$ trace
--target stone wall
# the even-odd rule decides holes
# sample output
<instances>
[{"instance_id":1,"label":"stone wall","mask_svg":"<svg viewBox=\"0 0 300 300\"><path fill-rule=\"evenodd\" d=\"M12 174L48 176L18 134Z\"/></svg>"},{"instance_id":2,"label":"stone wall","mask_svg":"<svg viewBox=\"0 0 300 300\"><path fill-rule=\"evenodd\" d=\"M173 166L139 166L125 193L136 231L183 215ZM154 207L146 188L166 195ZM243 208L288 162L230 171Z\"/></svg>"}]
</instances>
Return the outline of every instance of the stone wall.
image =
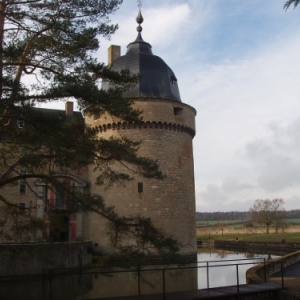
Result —
<instances>
[{"instance_id":1,"label":"stone wall","mask_svg":"<svg viewBox=\"0 0 300 300\"><path fill-rule=\"evenodd\" d=\"M232 250L234 251L241 250L245 251L250 250L267 252L270 251L277 254L281 255L291 253L300 250L300 243L295 243L275 242L271 243L265 242L248 242L236 240L237 241L223 241L215 240L214 243L214 247L217 249Z\"/></svg>"},{"instance_id":2,"label":"stone wall","mask_svg":"<svg viewBox=\"0 0 300 300\"><path fill-rule=\"evenodd\" d=\"M97 173L91 165L90 170L90 189L93 194L98 194L103 196L107 205L115 207L115 211L121 216L131 217L138 216L150 218L155 226L168 236L172 236L179 242L180 254L185 255L195 255L197 250L196 245L195 197L193 151L192 140L195 133L195 110L189 106L182 103L161 99L153 101L135 101L134 108L138 109L143 112L143 122L136 124L119 123L108 116L102 116L98 119L86 118L86 122L97 129L100 137L107 139L111 137L121 138L127 138L135 142L141 142L138 152L140 156L151 158L157 161L162 171L166 176L164 180L156 180L142 177L134 167L115 162L109 166L118 172L126 173L133 177L132 181L117 184L108 188L104 186L99 186L95 184ZM83 237L94 242L94 251L109 252L111 241L107 235L108 229L106 220L97 214L90 213L86 215L84 221L85 227ZM135 244L127 238L122 241L122 245ZM132 168L133 172L129 173L128 168Z\"/></svg>"},{"instance_id":3,"label":"stone wall","mask_svg":"<svg viewBox=\"0 0 300 300\"><path fill-rule=\"evenodd\" d=\"M246 275L246 279L247 283L257 283L264 282L264 276L268 277L276 273L281 271L281 268L285 268L291 265L300 261L300 250L293 253L288 254L272 261L268 262L267 262L264 267L264 264L260 264L254 267L247 270Z\"/></svg>"},{"instance_id":4,"label":"stone wall","mask_svg":"<svg viewBox=\"0 0 300 300\"><path fill-rule=\"evenodd\" d=\"M92 243L89 241L84 242L56 243L19 244L0 244L0 276L28 275L43 274L43 269L66 268L74 268L82 266L90 266L92 259L92 255L88 253L91 248Z\"/></svg>"}]
</instances>

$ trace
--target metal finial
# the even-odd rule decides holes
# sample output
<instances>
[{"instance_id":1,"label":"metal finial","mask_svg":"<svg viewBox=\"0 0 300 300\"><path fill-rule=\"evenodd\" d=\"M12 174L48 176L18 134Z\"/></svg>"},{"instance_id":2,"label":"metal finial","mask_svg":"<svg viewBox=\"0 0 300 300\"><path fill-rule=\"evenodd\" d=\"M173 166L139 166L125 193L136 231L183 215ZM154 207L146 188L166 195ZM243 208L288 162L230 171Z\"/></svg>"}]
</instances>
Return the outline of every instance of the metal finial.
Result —
<instances>
[{"instance_id":1,"label":"metal finial","mask_svg":"<svg viewBox=\"0 0 300 300\"><path fill-rule=\"evenodd\" d=\"M143 23L144 20L141 12L142 3L143 1L141 0L136 1L138 2L139 12L137 18L136 16L136 21L139 25Z\"/></svg>"},{"instance_id":2,"label":"metal finial","mask_svg":"<svg viewBox=\"0 0 300 300\"><path fill-rule=\"evenodd\" d=\"M136 18L136 22L138 23L137 32L138 30L138 35L136 41L140 41L139 42L143 41L141 34L142 30L143 30L141 24L142 24L144 20L141 12L142 0L138 0L137 2L138 4L139 10L138 14Z\"/></svg>"}]
</instances>

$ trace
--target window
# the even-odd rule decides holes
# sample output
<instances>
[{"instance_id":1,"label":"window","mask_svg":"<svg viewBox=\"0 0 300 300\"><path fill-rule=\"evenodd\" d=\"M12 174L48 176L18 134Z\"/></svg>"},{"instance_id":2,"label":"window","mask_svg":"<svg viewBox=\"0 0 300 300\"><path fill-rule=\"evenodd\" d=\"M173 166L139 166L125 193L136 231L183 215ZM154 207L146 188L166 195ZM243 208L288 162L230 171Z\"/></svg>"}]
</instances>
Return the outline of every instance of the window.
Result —
<instances>
[{"instance_id":1,"label":"window","mask_svg":"<svg viewBox=\"0 0 300 300\"><path fill-rule=\"evenodd\" d=\"M24 124L25 126L24 121L23 119L22 119L17 119L17 127L20 128L24 128Z\"/></svg>"},{"instance_id":2,"label":"window","mask_svg":"<svg viewBox=\"0 0 300 300\"><path fill-rule=\"evenodd\" d=\"M21 180L20 178L19 185L19 194L25 194L26 192L26 181L23 177ZM24 176L26 175L26 171L21 171L20 174L20 176Z\"/></svg>"},{"instance_id":3,"label":"window","mask_svg":"<svg viewBox=\"0 0 300 300\"><path fill-rule=\"evenodd\" d=\"M183 109L179 107L174 107L174 115L177 116L181 115L182 111L183 111Z\"/></svg>"},{"instance_id":4,"label":"window","mask_svg":"<svg viewBox=\"0 0 300 300\"><path fill-rule=\"evenodd\" d=\"M142 193L143 191L143 182L138 182L138 193Z\"/></svg>"},{"instance_id":5,"label":"window","mask_svg":"<svg viewBox=\"0 0 300 300\"><path fill-rule=\"evenodd\" d=\"M65 201L64 192L62 191L56 191L55 196L55 207L58 208L62 209L65 208Z\"/></svg>"},{"instance_id":6,"label":"window","mask_svg":"<svg viewBox=\"0 0 300 300\"><path fill-rule=\"evenodd\" d=\"M177 86L177 79L173 74L171 77L171 81L173 85L173 86Z\"/></svg>"},{"instance_id":7,"label":"window","mask_svg":"<svg viewBox=\"0 0 300 300\"><path fill-rule=\"evenodd\" d=\"M25 203L24 202L20 202L19 205L19 214L25 214Z\"/></svg>"}]
</instances>

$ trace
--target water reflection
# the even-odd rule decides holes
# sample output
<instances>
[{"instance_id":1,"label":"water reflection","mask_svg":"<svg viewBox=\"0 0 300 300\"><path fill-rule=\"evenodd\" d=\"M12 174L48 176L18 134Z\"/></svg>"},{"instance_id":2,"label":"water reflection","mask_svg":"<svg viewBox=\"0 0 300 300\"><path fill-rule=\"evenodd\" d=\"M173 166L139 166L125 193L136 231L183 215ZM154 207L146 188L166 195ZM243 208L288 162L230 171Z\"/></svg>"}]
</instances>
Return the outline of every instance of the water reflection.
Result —
<instances>
[{"instance_id":1,"label":"water reflection","mask_svg":"<svg viewBox=\"0 0 300 300\"><path fill-rule=\"evenodd\" d=\"M174 269L164 270L158 265L158 270L154 268L145 267L140 270L139 274L135 270L134 272L128 271L120 273L112 273L108 276L104 276L101 274L93 279L93 289L84 295L83 299L106 299L112 297L117 297L139 295L162 294L165 288L165 292L172 292L192 290L197 289L197 269ZM169 266L170 268L174 268L176 266Z\"/></svg>"},{"instance_id":2,"label":"water reflection","mask_svg":"<svg viewBox=\"0 0 300 300\"><path fill-rule=\"evenodd\" d=\"M202 267L198 272L198 288L201 289L209 287L214 287L232 285L236 285L237 281L241 284L246 284L246 271L253 266L258 263L258 261L265 259L269 261L279 256L268 254L262 254L247 252L237 252L218 249L210 248L200 248L197 256L198 262L203 262L197 264ZM231 264L231 266L221 267L213 267L213 265L223 265L226 264ZM209 266L208 277L207 274L207 265L207 261ZM237 277L237 270L239 275L237 279ZM213 261L219 261L217 262L211 262ZM244 259L248 259L244 261ZM237 266L235 265L240 264Z\"/></svg>"},{"instance_id":3,"label":"water reflection","mask_svg":"<svg viewBox=\"0 0 300 300\"><path fill-rule=\"evenodd\" d=\"M198 254L198 264L183 266L174 265L164 266L150 266L141 267L139 273L137 269L122 269L122 272L100 274L91 269L89 274L57 275L47 278L38 277L25 279L17 279L6 281L0 281L0 299L7 300L31 299L34 300L52 300L106 299L113 297L154 294L162 294L164 290L168 293L169 292L192 290L221 286L234 285L237 283L237 267L239 275L238 279L240 284L246 283L246 270L256 264L258 258L265 258L269 260L277 257L269 254L240 253L224 250L201 248ZM236 266L239 259L249 259L250 264ZM225 264L229 264L228 259L232 265L220 267L215 265Z\"/></svg>"},{"instance_id":4,"label":"water reflection","mask_svg":"<svg viewBox=\"0 0 300 300\"><path fill-rule=\"evenodd\" d=\"M22 278L15 278L12 280L6 280L0 281L0 299L3 300L51 300L66 300L77 299L78 296L83 295L92 288L92 276L89 274L79 275L81 274L72 274L74 275L62 276L63 275L50 277L42 279L42 276L36 277L30 277L26 279Z\"/></svg>"}]
</instances>

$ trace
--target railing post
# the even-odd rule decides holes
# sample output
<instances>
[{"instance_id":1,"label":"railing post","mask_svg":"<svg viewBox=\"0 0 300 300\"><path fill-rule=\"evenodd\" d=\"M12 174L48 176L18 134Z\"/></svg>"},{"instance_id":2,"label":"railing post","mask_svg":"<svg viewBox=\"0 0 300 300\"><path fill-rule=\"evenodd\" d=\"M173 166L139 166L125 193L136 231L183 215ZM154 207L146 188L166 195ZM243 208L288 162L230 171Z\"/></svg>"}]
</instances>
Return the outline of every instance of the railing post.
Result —
<instances>
[{"instance_id":1,"label":"railing post","mask_svg":"<svg viewBox=\"0 0 300 300\"><path fill-rule=\"evenodd\" d=\"M265 284L267 282L267 278L266 269L266 258L264 258L264 278Z\"/></svg>"},{"instance_id":2,"label":"railing post","mask_svg":"<svg viewBox=\"0 0 300 300\"><path fill-rule=\"evenodd\" d=\"M207 264L206 262L207 266L206 270L207 268L207 289L209 289L209 263L207 260Z\"/></svg>"},{"instance_id":3,"label":"railing post","mask_svg":"<svg viewBox=\"0 0 300 300\"><path fill-rule=\"evenodd\" d=\"M236 264L236 274L237 284L237 288L238 300L239 298L239 273L238 264Z\"/></svg>"},{"instance_id":4,"label":"railing post","mask_svg":"<svg viewBox=\"0 0 300 300\"><path fill-rule=\"evenodd\" d=\"M284 288L284 281L283 268L283 261L282 260L280 261L281 265L281 274L282 284L282 288Z\"/></svg>"},{"instance_id":5,"label":"railing post","mask_svg":"<svg viewBox=\"0 0 300 300\"><path fill-rule=\"evenodd\" d=\"M45 284L44 279L45 281L45 276L44 271L45 271L43 268L43 276L42 274L43 278L42 283L42 288L43 300L45 300Z\"/></svg>"},{"instance_id":6,"label":"railing post","mask_svg":"<svg viewBox=\"0 0 300 300\"><path fill-rule=\"evenodd\" d=\"M52 300L52 270L48 270L50 271L49 274L49 287L50 291L49 289L50 300Z\"/></svg>"},{"instance_id":7,"label":"railing post","mask_svg":"<svg viewBox=\"0 0 300 300\"><path fill-rule=\"evenodd\" d=\"M140 290L140 267L138 264L138 296L140 296L141 295Z\"/></svg>"},{"instance_id":8,"label":"railing post","mask_svg":"<svg viewBox=\"0 0 300 300\"><path fill-rule=\"evenodd\" d=\"M167 299L166 298L165 291L165 269L162 269L163 275L162 273L163 277L163 300Z\"/></svg>"}]
</instances>

